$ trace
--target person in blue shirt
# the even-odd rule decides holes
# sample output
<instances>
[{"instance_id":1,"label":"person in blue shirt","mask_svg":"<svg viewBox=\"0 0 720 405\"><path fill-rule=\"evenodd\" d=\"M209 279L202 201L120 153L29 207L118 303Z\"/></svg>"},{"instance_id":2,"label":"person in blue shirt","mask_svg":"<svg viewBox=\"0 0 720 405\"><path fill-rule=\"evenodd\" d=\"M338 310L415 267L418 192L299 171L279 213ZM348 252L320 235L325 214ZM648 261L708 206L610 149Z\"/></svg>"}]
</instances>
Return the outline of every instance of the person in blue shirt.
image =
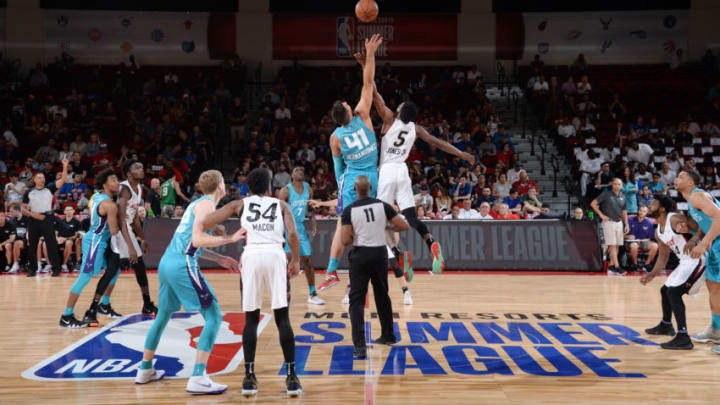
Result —
<instances>
[{"instance_id":1,"label":"person in blue shirt","mask_svg":"<svg viewBox=\"0 0 720 405\"><path fill-rule=\"evenodd\" d=\"M686 249L690 250L690 254L693 259L699 258L706 254L706 279L710 298L711 324L705 331L691 336L692 340L698 342L709 342L720 343L720 237L720 202L704 190L697 188L701 181L701 177L696 171L685 168L680 171L675 180L675 188L685 199L688 203L690 216L696 221L704 235L699 243L687 242ZM720 346L715 346L711 349L715 354L720 354Z\"/></svg>"},{"instance_id":2,"label":"person in blue shirt","mask_svg":"<svg viewBox=\"0 0 720 405\"><path fill-rule=\"evenodd\" d=\"M451 190L451 194L456 202L462 200L467 199L471 197L472 188L470 182L468 181L466 176L461 176L458 180L453 186Z\"/></svg>"},{"instance_id":3,"label":"person in blue shirt","mask_svg":"<svg viewBox=\"0 0 720 405\"><path fill-rule=\"evenodd\" d=\"M659 172L657 172L652 175L652 182L646 183L649 188L651 193L665 192L666 185L660 182L660 177L661 177Z\"/></svg>"},{"instance_id":4,"label":"person in blue shirt","mask_svg":"<svg viewBox=\"0 0 720 405\"><path fill-rule=\"evenodd\" d=\"M59 198L62 200L66 200L70 201L75 202L79 201L85 193L87 189L87 185L82 182L83 178L81 174L74 174L73 179L73 183L66 183L60 188L59 193Z\"/></svg>"},{"instance_id":5,"label":"person in blue shirt","mask_svg":"<svg viewBox=\"0 0 720 405\"><path fill-rule=\"evenodd\" d=\"M648 184L643 184L640 192L637 197L638 201L638 207L643 206L649 207L651 202L654 198L652 193L651 192Z\"/></svg>"},{"instance_id":6,"label":"person in blue shirt","mask_svg":"<svg viewBox=\"0 0 720 405\"><path fill-rule=\"evenodd\" d=\"M233 190L234 188L233 197L246 197L249 193L249 188L246 179L247 179L246 175L242 173L238 173L236 180L232 185Z\"/></svg>"},{"instance_id":7,"label":"person in blue shirt","mask_svg":"<svg viewBox=\"0 0 720 405\"><path fill-rule=\"evenodd\" d=\"M509 196L508 196L503 199L503 203L507 204L511 213L518 214L522 213L523 203L523 198L519 197L517 189L511 188L509 192Z\"/></svg>"},{"instance_id":8,"label":"person in blue shirt","mask_svg":"<svg viewBox=\"0 0 720 405\"><path fill-rule=\"evenodd\" d=\"M654 224L647 218L648 206L644 205L640 205L638 209L638 215L629 217L628 220L630 230L629 234L625 235L625 238L633 241L628 243L628 247L632 260L632 266L637 270L638 260L638 250L641 249L648 253L646 264L642 269L645 272L647 272L647 264L652 263L658 251L658 245L654 240Z\"/></svg>"}]
</instances>

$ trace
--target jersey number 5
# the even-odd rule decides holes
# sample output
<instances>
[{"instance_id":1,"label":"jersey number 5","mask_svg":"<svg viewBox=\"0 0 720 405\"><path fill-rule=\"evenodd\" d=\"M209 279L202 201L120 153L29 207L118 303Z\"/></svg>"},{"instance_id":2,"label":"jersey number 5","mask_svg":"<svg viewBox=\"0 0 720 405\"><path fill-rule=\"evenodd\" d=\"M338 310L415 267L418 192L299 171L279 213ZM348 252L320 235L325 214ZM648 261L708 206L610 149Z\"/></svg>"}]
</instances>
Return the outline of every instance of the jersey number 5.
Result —
<instances>
[{"instance_id":1,"label":"jersey number 5","mask_svg":"<svg viewBox=\"0 0 720 405\"><path fill-rule=\"evenodd\" d=\"M277 203L272 204L261 214L259 209L261 204L254 203L250 203L248 209L253 216L248 215L246 218L249 222L256 222L262 215L262 218L267 219L274 222L276 218Z\"/></svg>"},{"instance_id":2,"label":"jersey number 5","mask_svg":"<svg viewBox=\"0 0 720 405\"><path fill-rule=\"evenodd\" d=\"M363 129L361 129L344 138L345 143L348 148L352 148L354 147L358 149L363 149L369 145L369 141Z\"/></svg>"},{"instance_id":3,"label":"jersey number 5","mask_svg":"<svg viewBox=\"0 0 720 405\"><path fill-rule=\"evenodd\" d=\"M403 137L408 134L408 131L400 131L398 135L398 138L393 144L394 147L398 147L402 146L405 142L407 140Z\"/></svg>"}]
</instances>

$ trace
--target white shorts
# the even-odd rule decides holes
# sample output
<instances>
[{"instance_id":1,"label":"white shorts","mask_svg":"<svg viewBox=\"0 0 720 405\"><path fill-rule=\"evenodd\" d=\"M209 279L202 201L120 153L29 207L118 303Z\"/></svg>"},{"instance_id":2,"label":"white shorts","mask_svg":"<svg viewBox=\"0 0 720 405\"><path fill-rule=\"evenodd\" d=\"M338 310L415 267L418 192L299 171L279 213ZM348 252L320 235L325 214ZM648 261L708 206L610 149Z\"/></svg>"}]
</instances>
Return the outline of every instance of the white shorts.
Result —
<instances>
[{"instance_id":1,"label":"white shorts","mask_svg":"<svg viewBox=\"0 0 720 405\"><path fill-rule=\"evenodd\" d=\"M688 294L695 297L699 292L702 282L706 278L704 277L705 263L705 256L700 259L682 259L679 264L668 277L664 285L668 287L677 287L687 284Z\"/></svg>"},{"instance_id":2,"label":"white shorts","mask_svg":"<svg viewBox=\"0 0 720 405\"><path fill-rule=\"evenodd\" d=\"M604 241L606 246L619 246L624 244L624 226L622 221L615 222L613 221L603 221L602 226Z\"/></svg>"},{"instance_id":3,"label":"white shorts","mask_svg":"<svg viewBox=\"0 0 720 405\"><path fill-rule=\"evenodd\" d=\"M271 306L273 310L288 307L288 294L287 261L285 253L282 246L265 246L259 247L247 245L241 257L242 300L243 312L254 311L261 308L266 284L270 288L271 300Z\"/></svg>"},{"instance_id":4,"label":"white shorts","mask_svg":"<svg viewBox=\"0 0 720 405\"><path fill-rule=\"evenodd\" d=\"M407 166L405 163L386 163L381 165L379 172L377 198L386 203L392 205L394 201L397 201L400 211L415 207L415 199L412 189L412 185Z\"/></svg>"},{"instance_id":5,"label":"white shorts","mask_svg":"<svg viewBox=\"0 0 720 405\"><path fill-rule=\"evenodd\" d=\"M111 248L113 252L119 255L121 259L125 259L129 257L128 247L120 231L118 234L111 237ZM138 241L132 229L128 229L130 240L136 252L138 257L142 257L142 250Z\"/></svg>"}]
</instances>

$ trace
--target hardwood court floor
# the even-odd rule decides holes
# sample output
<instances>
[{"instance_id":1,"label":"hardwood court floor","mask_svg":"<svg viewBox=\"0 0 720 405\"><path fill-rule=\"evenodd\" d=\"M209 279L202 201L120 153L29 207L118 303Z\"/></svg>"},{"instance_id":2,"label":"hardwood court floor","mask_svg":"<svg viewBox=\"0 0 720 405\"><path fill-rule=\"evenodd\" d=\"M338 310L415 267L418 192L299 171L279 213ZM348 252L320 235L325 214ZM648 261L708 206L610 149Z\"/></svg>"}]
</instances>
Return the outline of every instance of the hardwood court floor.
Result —
<instances>
[{"instance_id":1,"label":"hardwood court floor","mask_svg":"<svg viewBox=\"0 0 720 405\"><path fill-rule=\"evenodd\" d=\"M398 285L391 279L391 291L401 342L391 348L383 346L371 349L369 360L352 362L347 355L351 344L349 321L342 316L348 306L340 304L344 288L339 285L321 294L328 304L324 306L310 306L305 302L307 289L304 277L294 278L291 316L297 342L298 364L306 374L300 376L305 392L299 399L287 399L284 393L284 378L278 374L283 363L275 325L270 320L258 338L256 369L260 385L258 398L248 399L241 397L242 363L231 373L214 377L215 381L230 385L228 393L212 397L194 397L184 392L186 379L172 379L137 387L131 379L34 381L20 374L81 339L97 333L98 329L63 330L56 325L74 276L28 278L20 276L0 276L2 327L0 331L0 404L122 404L129 403L168 404L281 403L306 404L592 404L720 404L720 356L710 353L710 345L697 344L693 351L665 351L651 343L669 340L666 336L649 338L641 331L656 324L660 318L659 289L665 278L658 278L649 286L640 286L638 278L573 275L501 275L471 274L434 276L419 274L411 286L415 305L404 306ZM237 274L210 273L207 277L219 298L222 311L241 311ZM140 296L133 275L123 273L113 295L113 305L120 313L131 314L140 310ZM710 320L705 286L697 299L685 297L691 334L705 328ZM82 297L76 310L79 317L86 310L94 280ZM100 362L117 355L113 350L96 352ZM150 275L152 296L157 297L157 275ZM372 319L372 337L380 335L377 320ZM101 317L101 327L110 322Z\"/></svg>"}]
</instances>

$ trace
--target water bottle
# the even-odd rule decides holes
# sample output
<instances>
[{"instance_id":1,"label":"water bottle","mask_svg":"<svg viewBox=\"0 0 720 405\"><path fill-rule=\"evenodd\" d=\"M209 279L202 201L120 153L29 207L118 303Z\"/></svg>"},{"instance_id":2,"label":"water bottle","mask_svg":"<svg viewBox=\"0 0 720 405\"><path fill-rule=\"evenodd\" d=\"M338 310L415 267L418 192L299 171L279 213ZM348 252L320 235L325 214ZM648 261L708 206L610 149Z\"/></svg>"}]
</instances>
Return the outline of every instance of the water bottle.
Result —
<instances>
[{"instance_id":1,"label":"water bottle","mask_svg":"<svg viewBox=\"0 0 720 405\"><path fill-rule=\"evenodd\" d=\"M589 211L588 214L588 218L592 220L593 218L594 220L594 213L593 211Z\"/></svg>"}]
</instances>

